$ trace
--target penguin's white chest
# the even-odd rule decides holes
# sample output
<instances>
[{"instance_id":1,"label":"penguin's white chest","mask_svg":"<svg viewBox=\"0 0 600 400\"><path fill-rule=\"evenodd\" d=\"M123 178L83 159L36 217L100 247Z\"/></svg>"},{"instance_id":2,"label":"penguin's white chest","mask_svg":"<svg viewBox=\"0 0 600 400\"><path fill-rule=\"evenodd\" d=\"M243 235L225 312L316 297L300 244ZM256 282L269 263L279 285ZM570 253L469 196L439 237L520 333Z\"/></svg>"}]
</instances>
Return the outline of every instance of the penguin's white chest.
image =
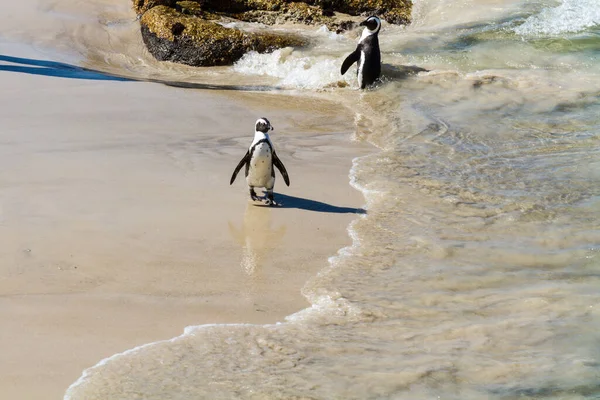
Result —
<instances>
[{"instance_id":1,"label":"penguin's white chest","mask_svg":"<svg viewBox=\"0 0 600 400\"><path fill-rule=\"evenodd\" d=\"M360 57L358 65L358 75L357 77L359 86L362 86L363 78L364 66L366 58L365 52L361 50L360 55Z\"/></svg>"},{"instance_id":2,"label":"penguin's white chest","mask_svg":"<svg viewBox=\"0 0 600 400\"><path fill-rule=\"evenodd\" d=\"M272 151L270 146L264 142L256 146L251 157L248 175L246 179L249 186L262 187L269 189L273 188L274 184L274 175L272 170L273 166L272 159Z\"/></svg>"}]
</instances>

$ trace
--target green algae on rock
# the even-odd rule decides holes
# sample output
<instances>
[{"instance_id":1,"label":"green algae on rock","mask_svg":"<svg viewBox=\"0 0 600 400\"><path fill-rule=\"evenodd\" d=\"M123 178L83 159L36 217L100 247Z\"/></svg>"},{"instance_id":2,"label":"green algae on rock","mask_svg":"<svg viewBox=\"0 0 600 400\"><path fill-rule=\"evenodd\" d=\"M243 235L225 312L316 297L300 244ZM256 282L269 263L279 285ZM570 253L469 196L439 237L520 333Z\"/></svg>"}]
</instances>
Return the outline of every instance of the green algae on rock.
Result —
<instances>
[{"instance_id":1,"label":"green algae on rock","mask_svg":"<svg viewBox=\"0 0 600 400\"><path fill-rule=\"evenodd\" d=\"M226 28L214 22L178 12L174 9L164 6L157 6L144 13L141 18L142 34L143 39L150 52L160 61L171 61L196 66L230 65L249 51L265 52L288 46L301 46L307 44L302 39L294 36L244 32L238 29Z\"/></svg>"}]
</instances>

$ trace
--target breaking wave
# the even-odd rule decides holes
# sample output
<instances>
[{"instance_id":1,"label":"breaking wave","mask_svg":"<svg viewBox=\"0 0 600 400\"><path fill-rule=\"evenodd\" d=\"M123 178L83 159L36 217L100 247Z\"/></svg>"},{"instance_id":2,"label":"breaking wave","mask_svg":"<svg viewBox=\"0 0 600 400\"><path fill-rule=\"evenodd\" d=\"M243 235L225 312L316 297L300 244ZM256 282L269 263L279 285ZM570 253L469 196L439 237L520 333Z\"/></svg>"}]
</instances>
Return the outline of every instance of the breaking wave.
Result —
<instances>
[{"instance_id":1,"label":"breaking wave","mask_svg":"<svg viewBox=\"0 0 600 400\"><path fill-rule=\"evenodd\" d=\"M577 33L600 24L600 3L596 0L563 0L562 4L556 7L551 7L545 8L538 14L530 17L521 25L515 29L515 33L523 35L558 35L564 33Z\"/></svg>"}]
</instances>

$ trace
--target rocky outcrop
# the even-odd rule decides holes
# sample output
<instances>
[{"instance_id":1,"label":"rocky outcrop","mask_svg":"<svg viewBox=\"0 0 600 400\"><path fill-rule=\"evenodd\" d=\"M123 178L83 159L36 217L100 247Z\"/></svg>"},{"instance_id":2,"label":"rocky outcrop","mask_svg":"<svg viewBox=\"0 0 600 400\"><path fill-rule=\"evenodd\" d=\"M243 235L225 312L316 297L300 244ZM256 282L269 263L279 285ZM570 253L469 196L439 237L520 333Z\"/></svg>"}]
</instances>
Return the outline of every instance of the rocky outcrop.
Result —
<instances>
[{"instance_id":1,"label":"rocky outcrop","mask_svg":"<svg viewBox=\"0 0 600 400\"><path fill-rule=\"evenodd\" d=\"M298 37L263 33L249 33L236 29L226 28L210 20L178 11L176 9L161 5L152 8L143 14L140 20L143 40L151 53L160 61L171 61L196 66L210 66L231 64L240 58L248 51L268 52L283 47L304 45L305 41Z\"/></svg>"},{"instance_id":2,"label":"rocky outcrop","mask_svg":"<svg viewBox=\"0 0 600 400\"><path fill-rule=\"evenodd\" d=\"M318 5L325 10L335 11L353 15L378 15L389 23L398 24L409 24L412 6L411 0L309 0L305 2L315 5Z\"/></svg>"},{"instance_id":3,"label":"rocky outcrop","mask_svg":"<svg viewBox=\"0 0 600 400\"><path fill-rule=\"evenodd\" d=\"M302 2L282 2L276 6L272 3L269 9L265 10L258 8L231 15L236 19L247 22L256 22L268 25L282 24L290 22L292 23L316 25L326 25L329 30L339 33L349 29L355 25L353 21L333 18L333 11L319 7Z\"/></svg>"},{"instance_id":4,"label":"rocky outcrop","mask_svg":"<svg viewBox=\"0 0 600 400\"><path fill-rule=\"evenodd\" d=\"M325 25L331 30L339 32L354 27L354 22L335 17L334 10L352 15L371 14L379 15L392 23L407 23L410 12L410 0L309 0L301 1L271 0L133 0L135 10L140 17L142 37L148 49L158 60L177 62L195 66L211 66L232 64L248 51L268 52L283 47L296 47L306 45L306 40L301 37L289 34L281 34L248 32L233 28L228 28L216 22L222 18L235 19L247 22L258 22L269 25L288 22L321 25Z\"/></svg>"}]
</instances>

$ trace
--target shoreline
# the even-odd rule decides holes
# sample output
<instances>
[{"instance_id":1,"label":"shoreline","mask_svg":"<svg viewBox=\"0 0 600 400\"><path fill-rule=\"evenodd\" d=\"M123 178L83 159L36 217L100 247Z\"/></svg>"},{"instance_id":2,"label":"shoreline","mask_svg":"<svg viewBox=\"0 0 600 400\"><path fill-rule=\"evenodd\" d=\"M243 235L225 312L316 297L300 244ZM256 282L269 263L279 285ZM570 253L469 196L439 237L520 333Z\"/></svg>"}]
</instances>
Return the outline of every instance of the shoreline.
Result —
<instances>
[{"instance_id":1,"label":"shoreline","mask_svg":"<svg viewBox=\"0 0 600 400\"><path fill-rule=\"evenodd\" d=\"M4 242L0 268L5 279L0 282L0 315L6 323L1 340L6 362L2 369L0 388L7 397L35 399L62 398L67 387L77 380L82 371L107 357L146 343L169 339L181 333L184 327L213 323L274 323L310 305L300 292L306 282L327 265L327 258L351 242L346 229L364 202L361 193L349 186L348 175L353 157L370 152L370 146L349 141L352 124L347 111L330 102L280 93L232 92L185 90L152 83L77 79L3 71L0 77L7 93L0 116L4 122L2 154L0 239ZM255 118L268 115L276 128L272 138L293 182L288 189L279 177L274 191L284 199L284 206L276 209L249 206L244 181L228 186L229 175L250 141ZM260 231L250 229L260 220ZM254 261L254 270L244 269ZM31 57L28 53L9 56ZM239 120L227 118L232 112Z\"/></svg>"}]
</instances>

